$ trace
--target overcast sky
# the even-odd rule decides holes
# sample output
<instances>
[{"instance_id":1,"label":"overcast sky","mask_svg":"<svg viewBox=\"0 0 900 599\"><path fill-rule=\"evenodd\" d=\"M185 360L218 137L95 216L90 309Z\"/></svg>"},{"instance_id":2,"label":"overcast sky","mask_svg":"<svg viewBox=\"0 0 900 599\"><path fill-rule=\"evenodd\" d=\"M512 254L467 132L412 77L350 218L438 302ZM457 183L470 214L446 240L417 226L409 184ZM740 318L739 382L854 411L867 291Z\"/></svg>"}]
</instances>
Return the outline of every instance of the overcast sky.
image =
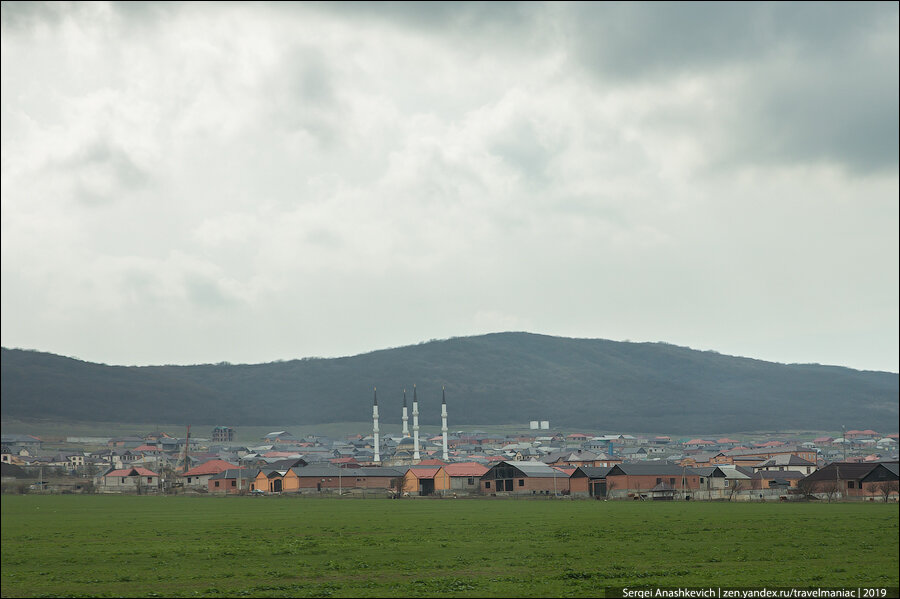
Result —
<instances>
[{"instance_id":1,"label":"overcast sky","mask_svg":"<svg viewBox=\"0 0 900 599\"><path fill-rule=\"evenodd\" d=\"M829 364L898 372L898 4L585 4L543 3L135 4L2 2L2 344L113 364L253 363L313 356L336 357L431 340L501 331L527 331L558 336L664 342L773 361Z\"/></svg>"}]
</instances>

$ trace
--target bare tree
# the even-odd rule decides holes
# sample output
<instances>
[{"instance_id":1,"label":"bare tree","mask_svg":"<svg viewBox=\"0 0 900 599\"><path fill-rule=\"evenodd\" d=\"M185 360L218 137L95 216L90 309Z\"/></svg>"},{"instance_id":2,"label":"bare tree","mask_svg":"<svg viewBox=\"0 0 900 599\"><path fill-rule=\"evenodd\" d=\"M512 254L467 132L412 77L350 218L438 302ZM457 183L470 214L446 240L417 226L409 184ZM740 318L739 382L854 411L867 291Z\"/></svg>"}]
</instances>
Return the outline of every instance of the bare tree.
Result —
<instances>
[{"instance_id":1,"label":"bare tree","mask_svg":"<svg viewBox=\"0 0 900 599\"><path fill-rule=\"evenodd\" d=\"M824 481L817 485L817 489L821 492L825 494L828 501L831 502L834 497L840 492L841 488L840 482L836 480L827 480L829 481Z\"/></svg>"},{"instance_id":2,"label":"bare tree","mask_svg":"<svg viewBox=\"0 0 900 599\"><path fill-rule=\"evenodd\" d=\"M883 481L876 483L873 487L875 491L883 497L885 504L889 501L892 494L898 493L898 488L900 488L900 483L896 480L891 481Z\"/></svg>"},{"instance_id":3,"label":"bare tree","mask_svg":"<svg viewBox=\"0 0 900 599\"><path fill-rule=\"evenodd\" d=\"M606 478L606 498L611 498L612 493L616 488L616 481Z\"/></svg>"},{"instance_id":4,"label":"bare tree","mask_svg":"<svg viewBox=\"0 0 900 599\"><path fill-rule=\"evenodd\" d=\"M797 486L797 491L804 496L805 499L815 498L815 489L816 485L815 481L811 481L805 478L798 481Z\"/></svg>"},{"instance_id":5,"label":"bare tree","mask_svg":"<svg viewBox=\"0 0 900 599\"><path fill-rule=\"evenodd\" d=\"M743 481L737 480L731 480L731 482L729 497L729 501L733 501L736 496L743 490L744 486Z\"/></svg>"}]
</instances>

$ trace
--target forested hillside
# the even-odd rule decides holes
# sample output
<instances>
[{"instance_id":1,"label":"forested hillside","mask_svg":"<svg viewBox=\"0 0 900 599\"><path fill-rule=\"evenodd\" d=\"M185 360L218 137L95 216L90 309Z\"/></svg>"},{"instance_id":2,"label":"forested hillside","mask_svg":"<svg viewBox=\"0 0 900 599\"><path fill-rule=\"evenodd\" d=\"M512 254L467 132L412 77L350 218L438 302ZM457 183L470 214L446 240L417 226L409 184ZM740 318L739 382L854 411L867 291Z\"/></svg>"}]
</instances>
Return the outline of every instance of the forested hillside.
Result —
<instances>
[{"instance_id":1,"label":"forested hillside","mask_svg":"<svg viewBox=\"0 0 900 599\"><path fill-rule=\"evenodd\" d=\"M422 424L439 424L441 386L445 384L452 429L471 424L510 423L549 419L556 425L595 430L697 432L722 432L769 429L802 429L838 430L840 426L896 428L898 417L898 374L814 365L784 365L693 350L662 343L636 343L552 337L525 333L503 333L430 342L336 359L306 359L263 364L131 367L101 365L34 351L2 349L2 416L10 418L40 418L81 421L228 423L234 425L363 421L371 416L372 389L377 385L383 423L399 422L403 389L417 384Z\"/></svg>"}]
</instances>

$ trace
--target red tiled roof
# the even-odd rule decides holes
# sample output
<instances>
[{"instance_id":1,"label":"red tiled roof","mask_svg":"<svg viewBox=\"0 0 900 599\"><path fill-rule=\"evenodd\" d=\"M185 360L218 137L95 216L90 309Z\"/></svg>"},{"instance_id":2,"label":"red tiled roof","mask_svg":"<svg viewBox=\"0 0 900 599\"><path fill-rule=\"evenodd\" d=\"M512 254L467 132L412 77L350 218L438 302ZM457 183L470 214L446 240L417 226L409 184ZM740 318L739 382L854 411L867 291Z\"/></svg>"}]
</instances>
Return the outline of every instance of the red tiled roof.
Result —
<instances>
[{"instance_id":1,"label":"red tiled roof","mask_svg":"<svg viewBox=\"0 0 900 599\"><path fill-rule=\"evenodd\" d=\"M710 445L714 444L713 442L704 440L702 439L693 439L684 443L684 445Z\"/></svg>"},{"instance_id":2,"label":"red tiled roof","mask_svg":"<svg viewBox=\"0 0 900 599\"><path fill-rule=\"evenodd\" d=\"M732 439L725 437L727 438L722 438L717 440L716 443L720 444L731 443L739 443L739 441L737 440Z\"/></svg>"},{"instance_id":3,"label":"red tiled roof","mask_svg":"<svg viewBox=\"0 0 900 599\"><path fill-rule=\"evenodd\" d=\"M465 463L456 463L445 465L444 468L448 475L452 477L464 477L481 476L489 470L486 466L475 462L467 462Z\"/></svg>"},{"instance_id":4,"label":"red tiled roof","mask_svg":"<svg viewBox=\"0 0 900 599\"><path fill-rule=\"evenodd\" d=\"M238 465L231 464L225 461L216 459L218 460L211 460L193 468L182 474L181 476L196 476L212 474L217 474L228 469L237 469Z\"/></svg>"},{"instance_id":5,"label":"red tiled roof","mask_svg":"<svg viewBox=\"0 0 900 599\"><path fill-rule=\"evenodd\" d=\"M438 459L427 459L421 461L417 463L417 465L426 466L440 466L446 463Z\"/></svg>"},{"instance_id":6,"label":"red tiled roof","mask_svg":"<svg viewBox=\"0 0 900 599\"><path fill-rule=\"evenodd\" d=\"M159 452L160 451L158 447L145 444L135 448L133 451Z\"/></svg>"}]
</instances>

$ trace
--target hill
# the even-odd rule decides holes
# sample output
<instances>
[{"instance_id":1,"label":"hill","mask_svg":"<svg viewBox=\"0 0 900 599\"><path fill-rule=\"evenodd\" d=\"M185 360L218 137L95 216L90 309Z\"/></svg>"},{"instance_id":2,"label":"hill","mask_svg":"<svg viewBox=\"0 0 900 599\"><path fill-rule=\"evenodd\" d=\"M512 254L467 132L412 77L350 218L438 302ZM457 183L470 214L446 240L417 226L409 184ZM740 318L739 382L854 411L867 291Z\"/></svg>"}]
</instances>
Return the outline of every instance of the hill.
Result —
<instances>
[{"instance_id":1,"label":"hill","mask_svg":"<svg viewBox=\"0 0 900 599\"><path fill-rule=\"evenodd\" d=\"M399 423L403 389L417 383L422 425L439 425L441 386L446 386L451 429L473 424L551 420L554 425L590 430L700 432L730 432L771 429L838 430L843 424L850 428L895 427L898 419L898 374L816 365L786 365L689 349L663 343L636 343L591 339L571 339L524 333L502 333L429 342L342 358L296 360L263 364L127 367L96 364L41 352L3 348L0 384L3 417L85 421L226 423L234 425L260 425L281 422L321 423L365 420L371 416L372 387L378 386L382 423Z\"/></svg>"}]
</instances>

